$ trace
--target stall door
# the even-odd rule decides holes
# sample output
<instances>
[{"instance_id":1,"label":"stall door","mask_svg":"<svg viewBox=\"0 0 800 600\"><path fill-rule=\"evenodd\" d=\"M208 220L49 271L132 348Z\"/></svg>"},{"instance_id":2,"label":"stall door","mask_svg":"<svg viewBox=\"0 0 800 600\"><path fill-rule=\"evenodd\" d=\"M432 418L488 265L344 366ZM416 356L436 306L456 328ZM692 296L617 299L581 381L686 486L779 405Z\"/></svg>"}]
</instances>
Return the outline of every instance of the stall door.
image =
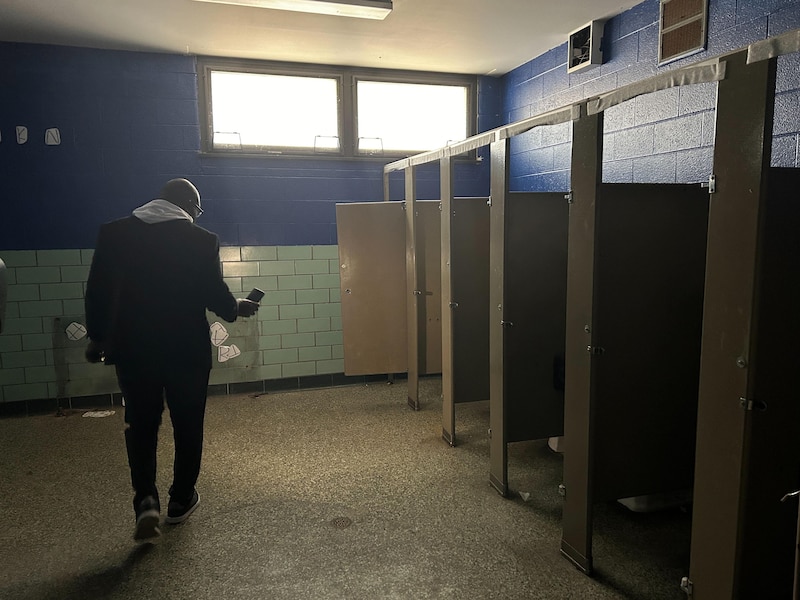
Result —
<instances>
[{"instance_id":1,"label":"stall door","mask_svg":"<svg viewBox=\"0 0 800 600\"><path fill-rule=\"evenodd\" d=\"M452 257L451 261L453 300L457 304L453 308L453 402L458 403L489 400L489 209L486 198L457 198L453 203L452 230Z\"/></svg>"},{"instance_id":2,"label":"stall door","mask_svg":"<svg viewBox=\"0 0 800 600\"><path fill-rule=\"evenodd\" d=\"M406 290L406 222L403 202L342 203L336 205L345 375L400 373L408 371L406 300L415 290ZM425 326L418 350L424 357L424 375L441 372L441 303L439 265L439 218L438 201L417 202L418 254L422 256L421 290L417 290L425 299L420 311Z\"/></svg>"},{"instance_id":3,"label":"stall door","mask_svg":"<svg viewBox=\"0 0 800 600\"><path fill-rule=\"evenodd\" d=\"M686 489L692 487L700 355L709 193L699 185L602 184L596 209L595 300L595 334L597 343L594 379L594 431L593 448L595 501Z\"/></svg>"},{"instance_id":4,"label":"stall door","mask_svg":"<svg viewBox=\"0 0 800 600\"><path fill-rule=\"evenodd\" d=\"M511 442L546 438L563 434L563 393L562 370L565 342L568 206L564 193L511 193L506 197L505 294L505 315L508 322L504 338L504 383L507 422L506 441Z\"/></svg>"}]
</instances>

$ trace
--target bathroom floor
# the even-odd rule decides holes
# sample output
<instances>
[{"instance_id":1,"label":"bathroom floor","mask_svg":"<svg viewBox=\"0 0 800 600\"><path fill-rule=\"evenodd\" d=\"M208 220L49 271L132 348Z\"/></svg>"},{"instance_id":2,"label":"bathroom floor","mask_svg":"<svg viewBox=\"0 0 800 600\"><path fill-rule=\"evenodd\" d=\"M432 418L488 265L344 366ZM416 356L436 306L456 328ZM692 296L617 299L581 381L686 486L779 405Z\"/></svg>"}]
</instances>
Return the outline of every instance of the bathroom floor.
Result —
<instances>
[{"instance_id":1,"label":"bathroom floor","mask_svg":"<svg viewBox=\"0 0 800 600\"><path fill-rule=\"evenodd\" d=\"M562 457L549 449L545 440L513 444L509 448L509 498L501 498L488 483L488 402L457 405L457 447L451 447L441 440L441 380L427 377L421 381L421 411L413 412L406 405L406 382L279 393L209 397L204 462L198 488L202 504L183 525L165 527L159 544L138 546L132 541L133 517L123 437L123 414L89 417L81 410L66 414L0 419L0 598L12 600L115 599L422 599L426 598L681 599L680 577L688 574L690 515L678 509L649 514L634 513L615 503L596 505L594 536L595 577L586 577L559 555ZM165 413L159 452L159 485L165 495L170 479L172 441L170 421Z\"/></svg>"}]
</instances>

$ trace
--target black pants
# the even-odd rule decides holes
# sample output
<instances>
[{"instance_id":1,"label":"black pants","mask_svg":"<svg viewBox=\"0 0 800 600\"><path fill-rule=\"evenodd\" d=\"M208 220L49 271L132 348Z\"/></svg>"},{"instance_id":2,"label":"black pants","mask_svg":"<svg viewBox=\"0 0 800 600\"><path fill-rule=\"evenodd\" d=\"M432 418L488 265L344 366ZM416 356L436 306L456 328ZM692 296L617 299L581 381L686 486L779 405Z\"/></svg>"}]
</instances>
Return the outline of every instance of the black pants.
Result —
<instances>
[{"instance_id":1,"label":"black pants","mask_svg":"<svg viewBox=\"0 0 800 600\"><path fill-rule=\"evenodd\" d=\"M173 469L173 479L169 492L171 499L184 503L190 501L199 475L202 455L204 420L209 372L209 367L178 367L168 364L144 366L117 364L116 369L119 385L125 400L126 445L134 494L134 509L145 496L153 496L159 499L156 483L156 465L158 432L162 417L165 399L168 406L173 427L175 450Z\"/></svg>"}]
</instances>

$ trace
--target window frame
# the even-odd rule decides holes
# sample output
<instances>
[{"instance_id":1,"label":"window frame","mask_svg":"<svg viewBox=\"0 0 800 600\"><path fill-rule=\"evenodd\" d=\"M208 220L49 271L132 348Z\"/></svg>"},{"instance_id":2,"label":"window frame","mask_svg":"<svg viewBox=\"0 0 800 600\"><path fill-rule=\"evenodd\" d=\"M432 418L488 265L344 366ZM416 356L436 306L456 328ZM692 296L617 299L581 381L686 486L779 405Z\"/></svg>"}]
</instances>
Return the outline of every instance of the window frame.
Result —
<instances>
[{"instance_id":1,"label":"window frame","mask_svg":"<svg viewBox=\"0 0 800 600\"><path fill-rule=\"evenodd\" d=\"M477 133L477 76L460 74L363 68L209 57L198 57L198 94L201 134L200 153L211 156L285 157L302 158L325 158L369 160L396 159L426 151L402 152L358 152L356 84L358 80L430 85L447 85L464 86L467 90L467 138ZM340 137L339 151L328 150L316 152L312 149L292 147L271 147L238 149L213 148L211 80L211 71L221 71L303 77L317 77L337 80L338 102L337 112ZM474 150L469 157L475 158Z\"/></svg>"}]
</instances>

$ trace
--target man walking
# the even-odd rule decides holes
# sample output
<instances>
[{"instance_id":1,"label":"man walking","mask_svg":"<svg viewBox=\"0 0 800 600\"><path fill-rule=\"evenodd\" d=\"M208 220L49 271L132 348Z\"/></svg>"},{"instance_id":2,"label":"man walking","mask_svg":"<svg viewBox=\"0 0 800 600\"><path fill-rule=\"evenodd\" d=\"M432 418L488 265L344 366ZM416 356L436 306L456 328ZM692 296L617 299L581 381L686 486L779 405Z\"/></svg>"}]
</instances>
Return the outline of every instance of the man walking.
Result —
<instances>
[{"instance_id":1,"label":"man walking","mask_svg":"<svg viewBox=\"0 0 800 600\"><path fill-rule=\"evenodd\" d=\"M173 427L175 447L173 480L170 489L166 523L182 523L197 507L200 499L195 487L200 472L207 387L211 365L211 346L206 308L229 322L253 315L260 305L247 299L235 299L221 276L218 237L193 223L202 212L199 192L187 179L172 179L161 189L160 197L134 210L132 215L101 226L87 284L85 302L89 346L86 353L88 361L115 364L119 385L125 399L126 445L134 494L133 504L136 515L135 540L150 541L160 536L160 501L156 483L156 453L158 432L166 399Z\"/></svg>"}]
</instances>

